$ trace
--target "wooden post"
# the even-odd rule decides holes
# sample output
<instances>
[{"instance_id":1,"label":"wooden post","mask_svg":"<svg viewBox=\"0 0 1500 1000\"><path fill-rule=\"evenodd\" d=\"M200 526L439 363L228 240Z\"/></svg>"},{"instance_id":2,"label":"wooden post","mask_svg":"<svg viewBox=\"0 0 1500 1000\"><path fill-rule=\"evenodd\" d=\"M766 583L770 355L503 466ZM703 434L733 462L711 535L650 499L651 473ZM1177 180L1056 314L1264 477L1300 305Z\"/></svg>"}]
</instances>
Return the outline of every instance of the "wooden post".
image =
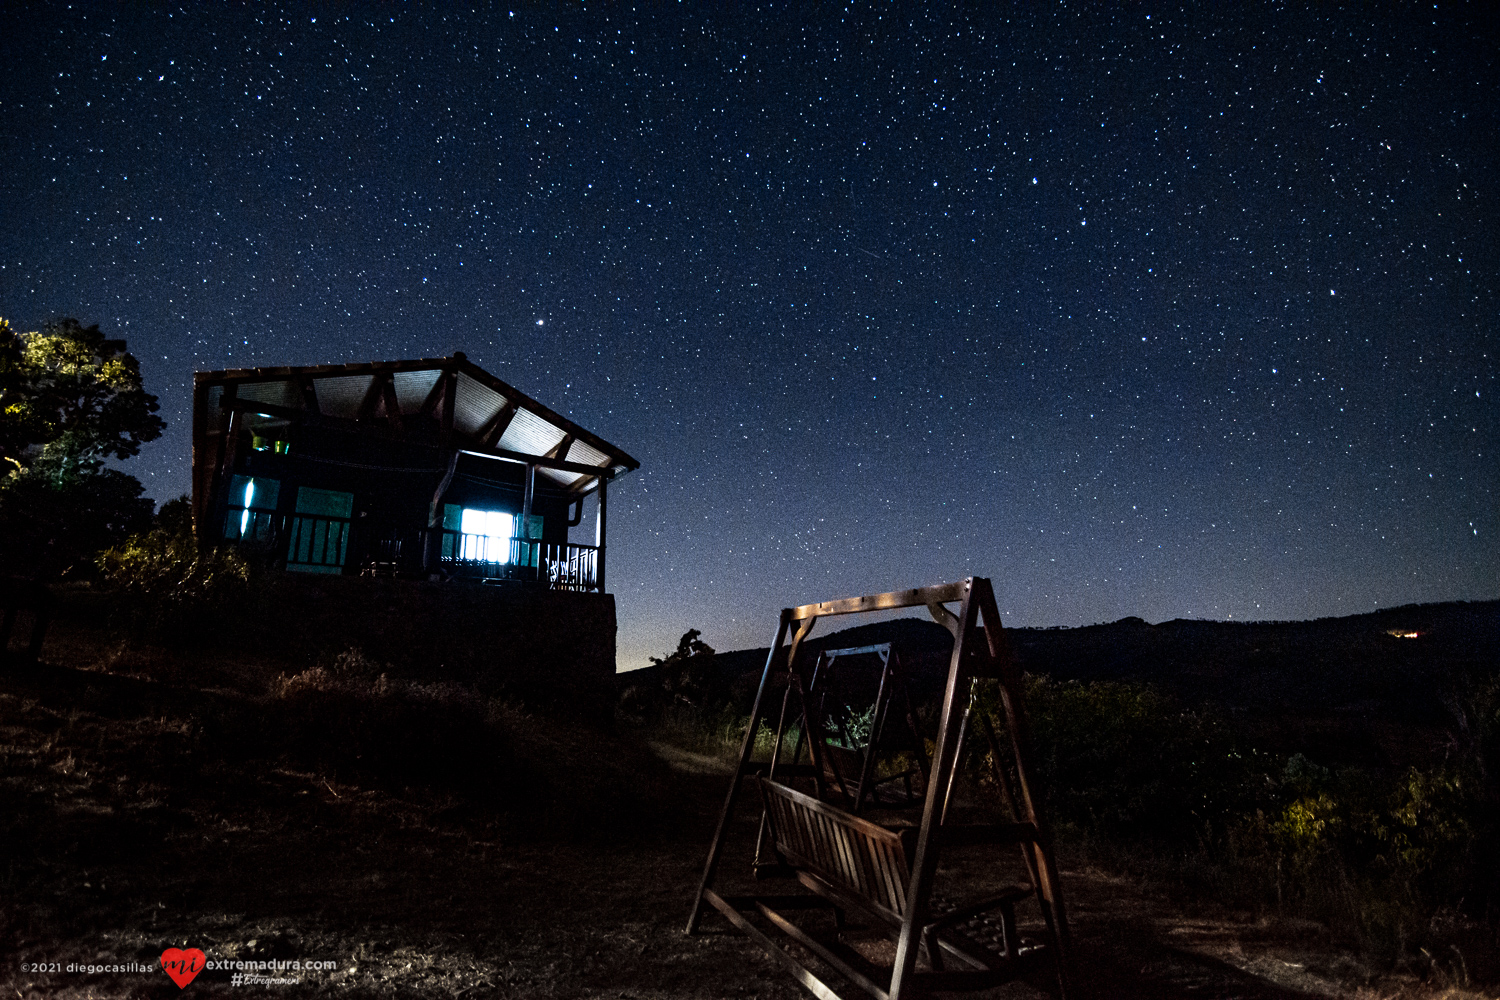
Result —
<instances>
[{"instance_id":1,"label":"wooden post","mask_svg":"<svg viewBox=\"0 0 1500 1000\"><path fill-rule=\"evenodd\" d=\"M221 443L218 466L213 482L212 519L207 527L211 533L204 537L213 543L223 539L229 501L229 492L238 456L238 441L242 424L242 414L237 408L228 411L227 425Z\"/></svg>"},{"instance_id":2,"label":"wooden post","mask_svg":"<svg viewBox=\"0 0 1500 1000\"><path fill-rule=\"evenodd\" d=\"M790 609L783 609L780 614L776 637L770 649L753 704L747 729L742 744L735 771L710 847L703 874L686 927L686 934L695 934L700 923L705 895L713 885L723 843L731 821L734 807L743 780L751 773L750 759L753 754L759 725L764 713L764 700L773 679L783 644L790 625ZM602 476L600 482L602 501L605 480Z\"/></svg>"},{"instance_id":3,"label":"wooden post","mask_svg":"<svg viewBox=\"0 0 1500 1000\"><path fill-rule=\"evenodd\" d=\"M522 566L533 567L537 561L532 556L536 550L532 546L530 535L530 525L534 501L535 491L536 465L527 463L524 479L523 503L519 536L521 540L520 547Z\"/></svg>"},{"instance_id":4,"label":"wooden post","mask_svg":"<svg viewBox=\"0 0 1500 1000\"><path fill-rule=\"evenodd\" d=\"M598 506L596 522L596 585L599 593L606 593L605 577L607 534L607 487L609 480L609 473L600 474L597 491L598 495Z\"/></svg>"},{"instance_id":5,"label":"wooden post","mask_svg":"<svg viewBox=\"0 0 1500 1000\"><path fill-rule=\"evenodd\" d=\"M966 681L966 640L972 641L978 606L974 599L974 579L970 578L964 589L941 714L911 873L911 882L906 888L906 903L892 971L889 993L892 1000L900 997L915 972L920 943L919 934L928 917L928 904L936 871L941 840L942 817L946 810L950 776L957 763L958 721L955 717L955 704Z\"/></svg>"},{"instance_id":6,"label":"wooden post","mask_svg":"<svg viewBox=\"0 0 1500 1000\"><path fill-rule=\"evenodd\" d=\"M423 570L429 574L437 572L441 569L441 560L444 500L456 472L456 468L462 452L456 451L450 456L445 474L436 489L429 507L428 525L423 552Z\"/></svg>"},{"instance_id":7,"label":"wooden post","mask_svg":"<svg viewBox=\"0 0 1500 1000\"><path fill-rule=\"evenodd\" d=\"M194 531L200 541L216 544L222 540L223 520L218 499L220 490L226 488L221 482L224 471L225 456L234 419L232 410L223 405L223 401L237 398L238 383L230 382L222 388L220 410L216 413L203 413L205 433L210 420L217 422L219 432L211 464L205 471L201 492L196 482L194 493Z\"/></svg>"}]
</instances>

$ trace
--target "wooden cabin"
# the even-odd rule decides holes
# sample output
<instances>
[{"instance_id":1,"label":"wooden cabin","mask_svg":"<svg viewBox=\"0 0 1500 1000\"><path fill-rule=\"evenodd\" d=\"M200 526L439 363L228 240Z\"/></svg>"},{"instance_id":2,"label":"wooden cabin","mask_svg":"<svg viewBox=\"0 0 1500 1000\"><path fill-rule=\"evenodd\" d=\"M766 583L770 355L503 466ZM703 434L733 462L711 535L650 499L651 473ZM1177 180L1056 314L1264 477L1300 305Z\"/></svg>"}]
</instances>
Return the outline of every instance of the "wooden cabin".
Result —
<instances>
[{"instance_id":1,"label":"wooden cabin","mask_svg":"<svg viewBox=\"0 0 1500 1000\"><path fill-rule=\"evenodd\" d=\"M193 504L195 529L203 541L259 546L292 573L389 575L425 579L465 578L604 593L606 575L608 483L640 465L633 457L486 372L457 351L452 357L391 362L227 370L195 374L193 440ZM588 544L570 538L590 497L595 498L595 534Z\"/></svg>"}]
</instances>

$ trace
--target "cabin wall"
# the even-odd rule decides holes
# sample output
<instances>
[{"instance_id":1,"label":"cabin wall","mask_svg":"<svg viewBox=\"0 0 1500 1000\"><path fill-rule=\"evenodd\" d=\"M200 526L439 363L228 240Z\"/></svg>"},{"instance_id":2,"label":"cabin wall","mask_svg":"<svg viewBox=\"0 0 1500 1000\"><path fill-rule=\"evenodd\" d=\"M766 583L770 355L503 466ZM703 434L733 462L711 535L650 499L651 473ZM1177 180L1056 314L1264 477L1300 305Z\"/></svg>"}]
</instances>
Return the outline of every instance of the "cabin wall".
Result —
<instances>
[{"instance_id":1,"label":"cabin wall","mask_svg":"<svg viewBox=\"0 0 1500 1000\"><path fill-rule=\"evenodd\" d=\"M359 428L334 425L298 426L261 417L246 420L237 434L234 466L218 484L213 497L201 507L208 522L200 531L207 541L239 538L238 523L231 525L230 509L240 506L246 478L259 484L255 504L270 514L285 518L295 515L300 487L353 495L352 524L360 538L382 537L398 529L414 531L428 527L430 504L447 471L447 458L432 447ZM463 456L443 498L446 505L504 511L518 517L523 509L525 466ZM570 498L554 491L545 476L538 476L532 514L543 517L542 542L567 543ZM284 453L271 446L282 440L289 446ZM359 567L350 565L344 571L357 572Z\"/></svg>"}]
</instances>

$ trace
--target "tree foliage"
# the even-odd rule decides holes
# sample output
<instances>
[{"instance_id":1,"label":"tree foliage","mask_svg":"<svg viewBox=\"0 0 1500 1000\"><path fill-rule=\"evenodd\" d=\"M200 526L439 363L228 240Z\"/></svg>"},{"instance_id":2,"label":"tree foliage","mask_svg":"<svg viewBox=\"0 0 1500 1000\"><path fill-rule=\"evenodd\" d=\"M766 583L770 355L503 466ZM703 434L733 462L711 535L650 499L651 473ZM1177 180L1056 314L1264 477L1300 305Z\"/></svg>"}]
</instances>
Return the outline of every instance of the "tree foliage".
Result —
<instances>
[{"instance_id":1,"label":"tree foliage","mask_svg":"<svg viewBox=\"0 0 1500 1000\"><path fill-rule=\"evenodd\" d=\"M65 318L48 324L40 331L18 333L5 321L0 319L0 429L0 456L16 469L30 466L47 449L84 461L111 457L123 459L138 454L141 444L158 438L164 428L156 397L144 390L137 360L126 350L126 341L107 339L97 325L85 327L75 319Z\"/></svg>"},{"instance_id":2,"label":"tree foliage","mask_svg":"<svg viewBox=\"0 0 1500 1000\"><path fill-rule=\"evenodd\" d=\"M707 708L722 700L725 693L715 657L715 650L698 637L702 634L696 629L691 629L680 638L677 649L665 658L650 657L651 663L660 669L663 690L673 699L700 708Z\"/></svg>"},{"instance_id":3,"label":"tree foliage","mask_svg":"<svg viewBox=\"0 0 1500 1000\"><path fill-rule=\"evenodd\" d=\"M142 495L143 485L134 477L92 461L79 461L49 449L27 466L0 480L0 572L28 576L54 577L64 575L73 567L90 567L93 554L149 526L155 503Z\"/></svg>"},{"instance_id":4,"label":"tree foliage","mask_svg":"<svg viewBox=\"0 0 1500 1000\"><path fill-rule=\"evenodd\" d=\"M148 526L154 505L136 478L103 465L106 458L126 458L137 454L142 443L159 437L164 427L155 397L143 389L138 363L121 340L108 340L96 326L86 327L71 318L48 323L40 332L16 333L7 321L0 320L0 572L29 576L56 576L78 566L92 568L93 554Z\"/></svg>"},{"instance_id":5,"label":"tree foliage","mask_svg":"<svg viewBox=\"0 0 1500 1000\"><path fill-rule=\"evenodd\" d=\"M722 708L727 699L728 689L718 665L713 648L700 640L700 630L690 629L680 639L677 648L666 657L649 657L653 668L642 671L638 682L627 687L621 698L621 707L630 715L649 715L659 712L664 706L680 704L699 711L712 711Z\"/></svg>"},{"instance_id":6,"label":"tree foliage","mask_svg":"<svg viewBox=\"0 0 1500 1000\"><path fill-rule=\"evenodd\" d=\"M230 603L243 600L251 584L254 566L233 548L201 547L192 531L190 499L184 496L163 504L150 529L129 536L121 543L100 553L96 561L103 583L124 596L133 631L155 640L192 635L201 630L221 627L218 612Z\"/></svg>"}]
</instances>

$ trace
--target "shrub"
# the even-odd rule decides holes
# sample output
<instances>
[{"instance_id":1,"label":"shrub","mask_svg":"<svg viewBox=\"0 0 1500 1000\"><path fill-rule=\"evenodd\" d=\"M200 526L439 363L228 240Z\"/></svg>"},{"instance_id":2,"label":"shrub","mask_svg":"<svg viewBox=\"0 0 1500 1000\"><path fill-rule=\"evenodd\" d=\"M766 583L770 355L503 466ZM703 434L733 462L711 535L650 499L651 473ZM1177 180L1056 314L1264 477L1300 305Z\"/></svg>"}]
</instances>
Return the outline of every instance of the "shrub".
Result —
<instances>
[{"instance_id":1,"label":"shrub","mask_svg":"<svg viewBox=\"0 0 1500 1000\"><path fill-rule=\"evenodd\" d=\"M1235 817L1252 811L1266 800L1269 758L1241 745L1232 729L1212 711L1184 709L1147 685L1117 682L1060 682L1043 677L1027 677L1026 689L1033 740L1033 780L1049 818L1085 835L1123 842L1151 841L1161 846L1205 846L1222 840ZM994 687L981 697L978 708L989 713L998 733L1005 730ZM982 754L986 752L977 739L969 744Z\"/></svg>"},{"instance_id":2,"label":"shrub","mask_svg":"<svg viewBox=\"0 0 1500 1000\"><path fill-rule=\"evenodd\" d=\"M715 650L700 640L700 630L692 629L683 634L676 649L665 658L651 657L652 667L640 672L640 679L625 688L619 699L619 707L626 715L638 718L655 718L670 707L683 706L691 713L718 717L723 713L729 698L729 691L715 657Z\"/></svg>"},{"instance_id":3,"label":"shrub","mask_svg":"<svg viewBox=\"0 0 1500 1000\"><path fill-rule=\"evenodd\" d=\"M507 756L495 730L489 724L489 702L470 687L450 682L425 683L394 678L355 648L340 654L329 667L319 666L274 679L270 685L270 707L278 725L277 749L309 765L327 768L342 776L391 784L420 783L441 787L492 786L502 779Z\"/></svg>"},{"instance_id":4,"label":"shrub","mask_svg":"<svg viewBox=\"0 0 1500 1000\"><path fill-rule=\"evenodd\" d=\"M0 572L31 577L53 578L85 576L98 552L150 524L153 503L141 495L143 486L133 477L95 461L81 460L48 450L31 465L0 476Z\"/></svg>"},{"instance_id":5,"label":"shrub","mask_svg":"<svg viewBox=\"0 0 1500 1000\"><path fill-rule=\"evenodd\" d=\"M182 497L164 504L151 530L129 536L120 546L101 552L96 561L103 583L123 596L127 617L135 632L157 640L176 637L215 626L216 613L248 594L254 575L254 565L233 548L201 546L192 532L188 498Z\"/></svg>"},{"instance_id":6,"label":"shrub","mask_svg":"<svg viewBox=\"0 0 1500 1000\"><path fill-rule=\"evenodd\" d=\"M1456 766L1383 775L1355 768L1330 770L1297 753L1282 761L1245 745L1244 737L1213 711L1187 710L1145 685L1113 682L1065 682L1029 677L1027 687L1033 738L1033 783L1052 822L1115 861L1147 869L1221 899L1322 921L1342 940L1389 961L1445 947L1432 929L1439 914L1461 908L1483 911L1484 866L1494 839L1481 784L1471 766ZM999 716L993 693L979 707Z\"/></svg>"}]
</instances>

